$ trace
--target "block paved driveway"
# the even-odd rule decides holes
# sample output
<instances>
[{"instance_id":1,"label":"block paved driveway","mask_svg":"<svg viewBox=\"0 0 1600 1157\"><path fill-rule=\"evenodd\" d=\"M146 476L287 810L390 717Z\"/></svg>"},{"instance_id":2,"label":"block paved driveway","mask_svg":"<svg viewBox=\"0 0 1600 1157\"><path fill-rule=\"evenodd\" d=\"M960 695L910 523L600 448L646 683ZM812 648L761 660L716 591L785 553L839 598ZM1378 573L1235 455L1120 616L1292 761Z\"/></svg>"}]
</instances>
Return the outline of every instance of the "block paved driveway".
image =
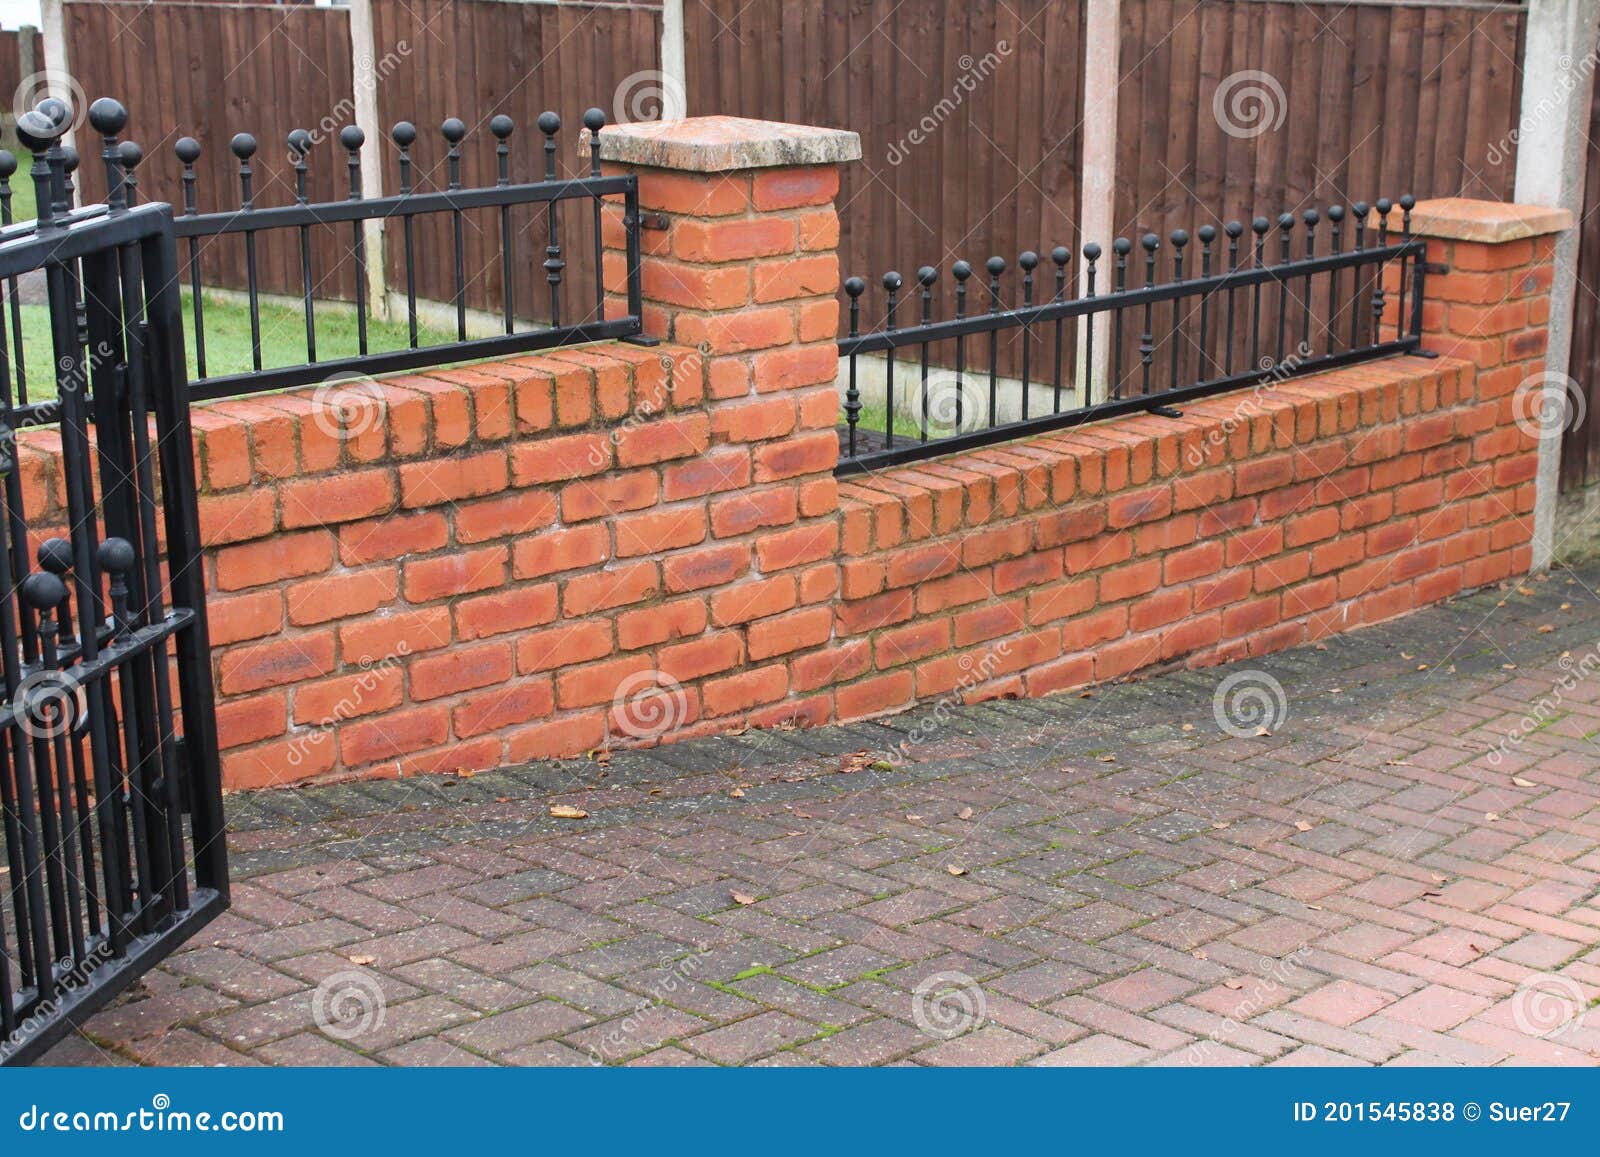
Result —
<instances>
[{"instance_id":1,"label":"block paved driveway","mask_svg":"<svg viewBox=\"0 0 1600 1157\"><path fill-rule=\"evenodd\" d=\"M1476 595L1317 647L1053 699L926 710L881 724L759 733L478 775L231 796L234 909L48 1058L54 1063L275 1064L1224 1064L1596 1063L1600 1047L1600 805L1600 567ZM1249 707L1278 710L1269 675L1281 685L1288 718L1257 735ZM1244 736L1225 734L1214 711L1218 684L1233 677L1224 717ZM887 770L856 754L904 745ZM586 809L586 821L550 818L552 802ZM1497 765L1489 751L1516 728Z\"/></svg>"}]
</instances>

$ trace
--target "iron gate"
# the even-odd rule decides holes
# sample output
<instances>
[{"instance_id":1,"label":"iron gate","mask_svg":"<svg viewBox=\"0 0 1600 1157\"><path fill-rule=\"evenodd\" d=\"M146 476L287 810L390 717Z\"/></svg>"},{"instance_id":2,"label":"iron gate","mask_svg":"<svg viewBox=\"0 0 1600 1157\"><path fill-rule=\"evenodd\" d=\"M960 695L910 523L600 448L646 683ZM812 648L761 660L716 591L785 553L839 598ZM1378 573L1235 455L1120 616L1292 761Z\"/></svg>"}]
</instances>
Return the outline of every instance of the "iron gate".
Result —
<instances>
[{"instance_id":1,"label":"iron gate","mask_svg":"<svg viewBox=\"0 0 1600 1157\"><path fill-rule=\"evenodd\" d=\"M77 158L56 143L69 118L49 101L19 120L18 135L32 152L39 221L0 231L0 283L8 287L12 347L22 339L16 285L44 280L53 350L56 398L13 398L5 325L0 325L0 376L5 383L0 432L4 549L0 549L0 649L3 653L5 757L0 779L5 855L0 877L0 1062L27 1062L227 907L227 876L172 213L165 203L130 208L115 187L107 204L71 212L69 173ZM60 469L54 494L65 509L39 509L38 488L24 483L15 430L49 423L60 427ZM30 521L66 528L30 543ZM116 185L115 140L108 137L104 159Z\"/></svg>"}]
</instances>

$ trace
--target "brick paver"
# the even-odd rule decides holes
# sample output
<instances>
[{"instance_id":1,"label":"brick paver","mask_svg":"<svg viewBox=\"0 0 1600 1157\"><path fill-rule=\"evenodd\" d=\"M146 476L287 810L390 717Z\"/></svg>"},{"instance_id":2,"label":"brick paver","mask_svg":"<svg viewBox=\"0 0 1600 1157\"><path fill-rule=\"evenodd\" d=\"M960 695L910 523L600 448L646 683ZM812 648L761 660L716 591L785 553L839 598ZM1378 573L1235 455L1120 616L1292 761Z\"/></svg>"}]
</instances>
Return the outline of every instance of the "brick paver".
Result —
<instances>
[{"instance_id":1,"label":"brick paver","mask_svg":"<svg viewBox=\"0 0 1600 1157\"><path fill-rule=\"evenodd\" d=\"M49 1056L51 1063L476 1064L1239 1064L1596 1063L1600 1051L1600 777L1600 570L1589 568L1480 593L1387 625L1217 670L1177 671L1079 696L934 708L880 723L711 738L589 761L548 762L479 775L236 795L228 800L237 888L233 910ZM1213 709L1220 681L1243 672L1287 703L1287 718L1225 734ZM556 801L586 808L587 820L551 819ZM896 750L887 767L853 755Z\"/></svg>"}]
</instances>

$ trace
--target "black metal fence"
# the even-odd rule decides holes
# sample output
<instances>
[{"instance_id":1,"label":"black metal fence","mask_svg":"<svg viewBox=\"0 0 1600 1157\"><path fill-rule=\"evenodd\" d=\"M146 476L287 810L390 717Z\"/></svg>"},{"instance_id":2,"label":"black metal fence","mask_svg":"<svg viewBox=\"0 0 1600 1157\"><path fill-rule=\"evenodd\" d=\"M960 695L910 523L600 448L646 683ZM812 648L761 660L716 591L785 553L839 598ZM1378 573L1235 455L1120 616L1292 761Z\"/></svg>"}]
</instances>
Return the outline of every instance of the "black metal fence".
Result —
<instances>
[{"instance_id":1,"label":"black metal fence","mask_svg":"<svg viewBox=\"0 0 1600 1157\"><path fill-rule=\"evenodd\" d=\"M952 292L943 293L941 270L923 266L909 291L900 273L885 274L882 299L868 299L862 278L848 278L849 333L839 344L844 374L839 474L851 474L1131 412L1175 413L1173 404L1251 385L1420 349L1424 283L1424 243L1410 236L1412 197L1398 199L1269 219L1175 232L1164 242L1155 234L1115 241L1110 256L1095 242L1084 246L1083 296L1067 297L1071 251L1056 247L1045 270L1037 253L1024 252L1017 261L1021 279L1010 279L1004 258L989 258L985 282L965 260L951 265ZM1390 234L1390 218L1397 206L1402 220L1400 236ZM1018 373L1001 376L1002 349ZM863 311L882 323L863 333Z\"/></svg>"},{"instance_id":2,"label":"black metal fence","mask_svg":"<svg viewBox=\"0 0 1600 1157\"><path fill-rule=\"evenodd\" d=\"M361 151L370 146L360 128L346 125L338 134L349 194L344 199L314 202L307 196L316 137L304 128L288 134L286 163L293 176L294 204L257 206L257 141L248 132L234 135L228 145L238 163L237 202L231 208L202 212L196 167L203 146L190 136L177 141L173 151L183 170L184 205L174 224L182 246L180 274L190 288L189 317L196 371L190 397L208 399L297 386L353 375L375 375L613 338L641 339L637 177L600 173L598 131L606 121L600 109L589 109L582 119L587 135L588 173L574 178L557 177L559 115L549 111L537 118L543 152L542 179L515 183L511 176L512 118L495 116L488 125L494 141L497 183L476 189L462 187L462 145L468 131L461 119L448 118L439 129L445 146L442 187L421 188L411 155L419 133L408 121L395 125L391 134L400 191L387 196L363 196ZM218 370L209 354L202 255L219 244L236 244L249 323L249 367ZM296 307L303 316L303 338L289 344L304 350L304 362L284 364L263 346L261 247L282 238L295 245L298 259ZM99 134L108 195L100 211L118 211L137 202L137 170L145 157L136 142L118 140L128 118L122 104L104 97L89 107L88 124ZM402 349L373 349L368 330L375 312L386 316L388 301L370 301L368 273L383 257L369 252L371 223L395 225L396 264L404 281L406 343ZM96 210L74 207L73 177L80 160L72 149L58 149L32 172L41 223ZM602 203L609 196L623 199L627 265L626 310L609 314L603 276ZM497 334L469 336L468 286L480 297L486 269L469 267L469 251L482 254L484 235L498 240L493 281L500 287ZM429 272L424 285L440 286L439 270L447 268L455 340L423 344L418 269ZM354 309L356 352L341 357L318 357L318 305L325 314ZM538 301L517 301L515 272L539 260L545 284ZM26 401L26 365L16 293L10 295L18 398ZM563 205L583 214L584 254L564 243ZM593 261L584 279L594 290L581 302L567 289L569 260ZM0 149L0 194L8 224L15 159ZM334 282L351 282L351 301L334 301ZM513 212L526 210L514 226Z\"/></svg>"},{"instance_id":3,"label":"black metal fence","mask_svg":"<svg viewBox=\"0 0 1600 1157\"><path fill-rule=\"evenodd\" d=\"M0 662L4 676L0 808L5 857L0 896L0 1061L29 1060L227 906L227 879L217 746L183 347L176 245L169 206L115 203L77 214L50 214L0 233L0 283L41 280L51 325L51 378L56 397L21 411L6 387L0 395ZM15 432L20 424L58 422L65 511L26 509ZM35 153L34 178L47 185L65 170L58 141L65 121L35 110L19 118L19 134ZM29 520L64 516L68 530L30 550Z\"/></svg>"}]
</instances>

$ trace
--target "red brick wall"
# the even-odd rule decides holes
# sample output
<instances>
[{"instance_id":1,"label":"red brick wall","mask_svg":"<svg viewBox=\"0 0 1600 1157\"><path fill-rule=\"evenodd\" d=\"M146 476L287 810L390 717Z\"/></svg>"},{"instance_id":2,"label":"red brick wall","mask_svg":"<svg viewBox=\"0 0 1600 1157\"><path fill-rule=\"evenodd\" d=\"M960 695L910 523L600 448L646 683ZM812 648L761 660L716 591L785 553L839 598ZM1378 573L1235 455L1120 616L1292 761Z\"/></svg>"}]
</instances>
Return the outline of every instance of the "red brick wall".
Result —
<instances>
[{"instance_id":1,"label":"red brick wall","mask_svg":"<svg viewBox=\"0 0 1600 1157\"><path fill-rule=\"evenodd\" d=\"M669 214L669 229L647 233L646 327L677 342L650 349L616 343L473 367L197 407L194 422L225 782L235 789L320 778L452 771L730 728L859 718L938 698L1049 694L1168 662L1208 663L1270 651L1381 619L1528 569L1536 455L1518 390L1541 370L1550 243L1440 243L1431 257L1449 269L1429 281L1428 342L1451 357L1394 359L1188 404L1179 419L1137 416L836 482L832 328L837 264L811 262L833 246L832 174L781 170L689 181L681 174L643 173L641 204ZM20 439L19 464L38 536L57 533L65 512L54 433L35 430Z\"/></svg>"}]
</instances>

